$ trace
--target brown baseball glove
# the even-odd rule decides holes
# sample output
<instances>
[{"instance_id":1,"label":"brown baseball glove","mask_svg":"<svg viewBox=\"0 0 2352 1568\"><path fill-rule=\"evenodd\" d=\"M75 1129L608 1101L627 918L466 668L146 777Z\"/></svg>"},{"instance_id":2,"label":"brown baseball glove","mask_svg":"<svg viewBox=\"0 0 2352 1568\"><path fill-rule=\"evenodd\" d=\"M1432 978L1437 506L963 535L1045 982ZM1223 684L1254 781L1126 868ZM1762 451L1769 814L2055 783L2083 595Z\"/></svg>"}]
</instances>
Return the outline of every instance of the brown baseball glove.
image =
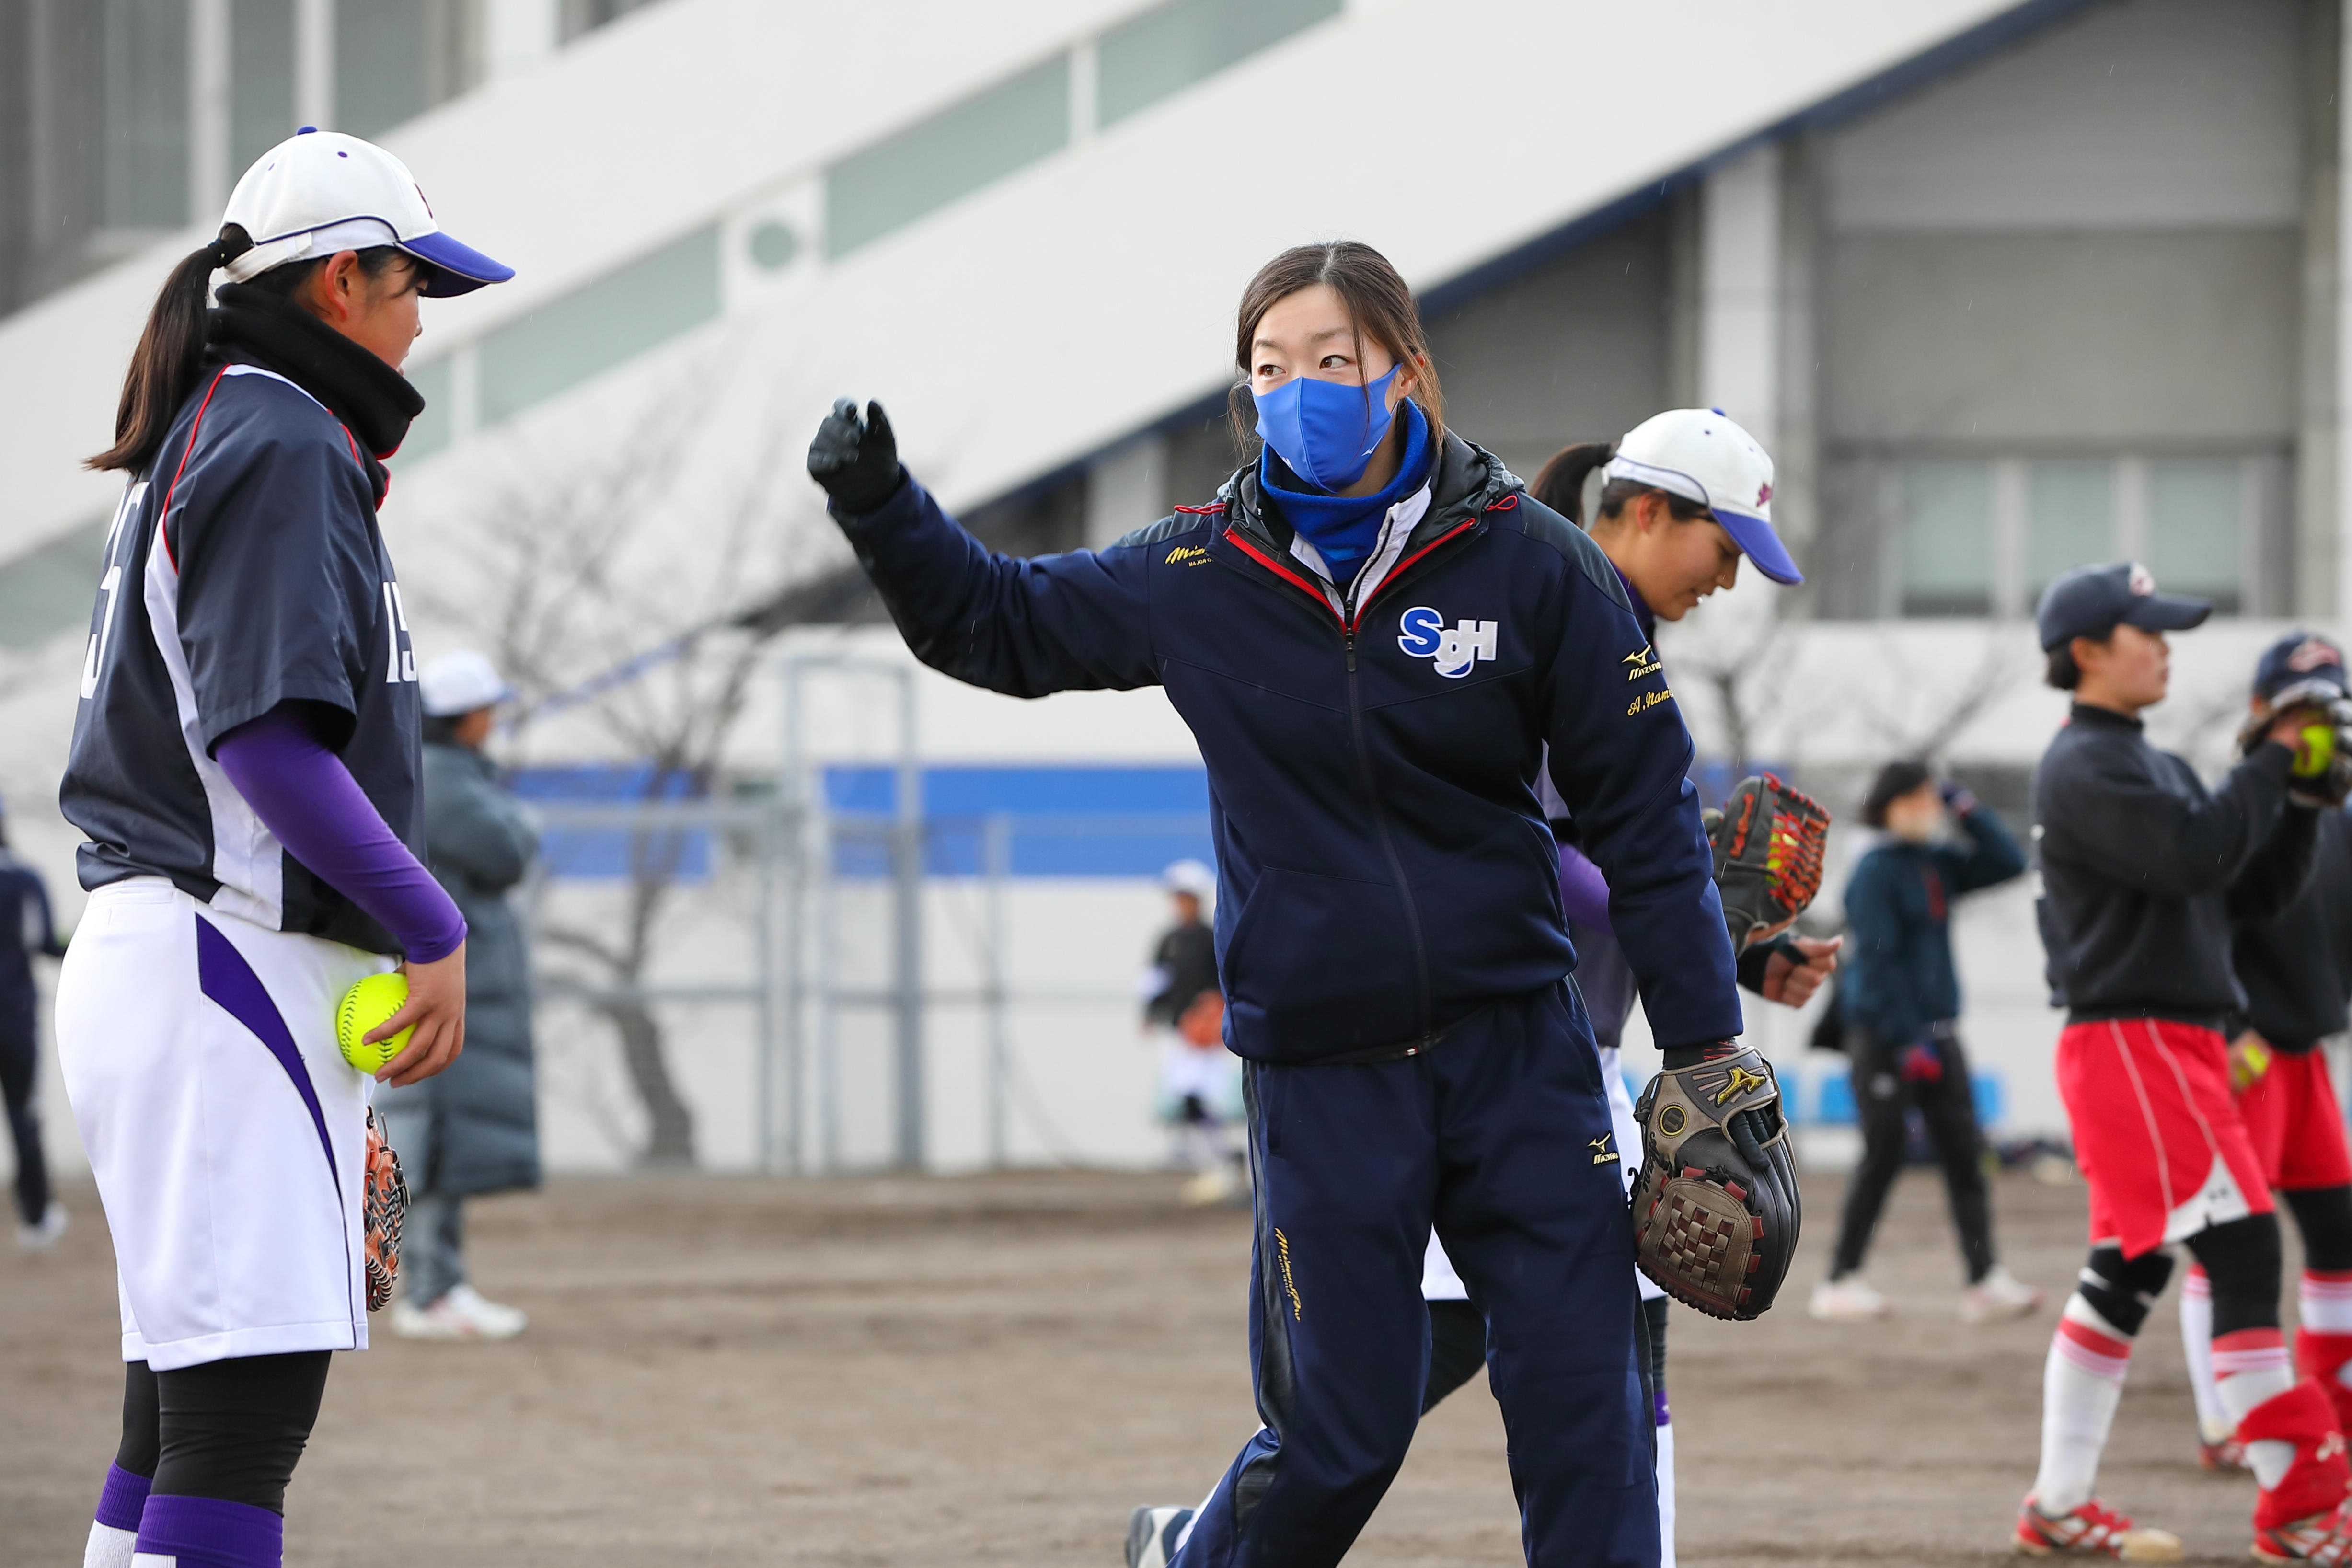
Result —
<instances>
[{"instance_id":1,"label":"brown baseball glove","mask_svg":"<svg viewBox=\"0 0 2352 1568\"><path fill-rule=\"evenodd\" d=\"M1820 889L1830 815L1818 803L1769 773L1742 779L1733 789L1721 812L1704 816L1714 854L1714 873L1735 955L1744 952L1750 942L1790 923L1811 904Z\"/></svg>"},{"instance_id":2,"label":"brown baseball glove","mask_svg":"<svg viewBox=\"0 0 2352 1568\"><path fill-rule=\"evenodd\" d=\"M1633 1197L1637 1263L1643 1272L1677 1300L1719 1319L1750 1320L1769 1310L1790 1268L1801 1226L1801 1203L1780 1100L1771 1065L1754 1048L1727 1043L1695 1065L1661 1071L1645 1089L1634 1113L1643 1128L1643 1163Z\"/></svg>"},{"instance_id":3,"label":"brown baseball glove","mask_svg":"<svg viewBox=\"0 0 2352 1568\"><path fill-rule=\"evenodd\" d=\"M362 1201L368 1311L381 1310L391 1300L397 1274L400 1239L410 1196L396 1153L386 1140L377 1114L372 1106L367 1110Z\"/></svg>"}]
</instances>

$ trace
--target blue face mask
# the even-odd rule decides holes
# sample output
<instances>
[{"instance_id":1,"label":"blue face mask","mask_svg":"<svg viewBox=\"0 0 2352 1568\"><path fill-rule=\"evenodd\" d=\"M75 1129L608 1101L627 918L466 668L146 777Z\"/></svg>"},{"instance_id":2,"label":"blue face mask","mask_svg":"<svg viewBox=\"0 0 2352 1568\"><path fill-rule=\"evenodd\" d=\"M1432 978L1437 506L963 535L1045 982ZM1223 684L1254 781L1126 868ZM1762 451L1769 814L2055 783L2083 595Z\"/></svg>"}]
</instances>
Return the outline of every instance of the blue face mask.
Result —
<instances>
[{"instance_id":1,"label":"blue face mask","mask_svg":"<svg viewBox=\"0 0 2352 1568\"><path fill-rule=\"evenodd\" d=\"M1299 478L1325 490L1335 491L1357 481L1391 425L1392 415L1386 392L1402 366L1397 366L1367 386L1355 386L1299 375L1255 399L1258 434Z\"/></svg>"}]
</instances>

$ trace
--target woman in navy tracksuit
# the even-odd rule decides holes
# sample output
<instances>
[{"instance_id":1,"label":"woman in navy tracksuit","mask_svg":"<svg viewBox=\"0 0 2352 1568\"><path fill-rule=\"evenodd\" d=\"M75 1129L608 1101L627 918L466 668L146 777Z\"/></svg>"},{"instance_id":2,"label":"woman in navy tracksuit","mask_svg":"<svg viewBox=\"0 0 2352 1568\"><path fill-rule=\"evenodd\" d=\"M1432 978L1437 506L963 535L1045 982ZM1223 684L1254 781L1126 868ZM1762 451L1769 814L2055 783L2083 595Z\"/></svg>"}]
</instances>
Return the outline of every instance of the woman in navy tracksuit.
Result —
<instances>
[{"instance_id":1,"label":"woman in navy tracksuit","mask_svg":"<svg viewBox=\"0 0 2352 1568\"><path fill-rule=\"evenodd\" d=\"M914 653L946 674L1013 695L1160 684L1195 732L1208 768L1221 880L1215 926L1231 1047L1244 1058L1256 1196L1251 1346L1263 1426L1193 1519L1147 1522L1129 1560L1328 1565L1342 1558L1402 1462L1418 1418L1429 1331L1418 1282L1433 1223L1490 1323L1489 1375L1503 1408L1530 1563L1654 1564L1659 1548L1651 1462L1633 1354L1633 1251L1613 1137L1560 906L1557 855L1535 795L1541 753L1611 887L1610 913L1671 1067L1699 1059L1741 1029L1732 960L1688 769L1693 745L1618 577L1587 535L1530 498L1497 459L1445 431L1432 360L1408 289L1378 252L1347 242L1294 248L1263 268L1243 297L1235 349L1268 450L1205 507L1185 509L1102 550L1021 561L990 555L905 474L881 409L839 403L811 447L810 468Z\"/></svg>"}]
</instances>

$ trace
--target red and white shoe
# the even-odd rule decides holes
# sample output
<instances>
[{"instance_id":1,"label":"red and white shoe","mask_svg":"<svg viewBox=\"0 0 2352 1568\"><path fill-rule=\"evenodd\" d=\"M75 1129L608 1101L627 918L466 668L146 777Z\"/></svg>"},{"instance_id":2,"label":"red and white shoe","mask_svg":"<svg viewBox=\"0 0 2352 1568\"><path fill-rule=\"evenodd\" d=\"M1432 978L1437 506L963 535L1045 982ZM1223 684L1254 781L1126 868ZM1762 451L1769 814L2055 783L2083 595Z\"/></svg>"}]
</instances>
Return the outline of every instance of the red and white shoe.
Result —
<instances>
[{"instance_id":1,"label":"red and white shoe","mask_svg":"<svg viewBox=\"0 0 2352 1568\"><path fill-rule=\"evenodd\" d=\"M2249 1468L2243 1445L2234 1436L2217 1441L2208 1441L2200 1438L2199 1445L2199 1462L2203 1470L2212 1473L2242 1472Z\"/></svg>"},{"instance_id":2,"label":"red and white shoe","mask_svg":"<svg viewBox=\"0 0 2352 1568\"><path fill-rule=\"evenodd\" d=\"M2252 1550L2254 1558L2270 1563L2307 1563L2331 1568L2352 1563L2352 1519L2347 1518L2347 1506L2273 1528L2257 1528Z\"/></svg>"},{"instance_id":3,"label":"red and white shoe","mask_svg":"<svg viewBox=\"0 0 2352 1568\"><path fill-rule=\"evenodd\" d=\"M2183 1548L2179 1537L2160 1529L2138 1526L2129 1518L2094 1498L2064 1515L2044 1515L2030 1494L2020 1510L2013 1539L2014 1549L2028 1555L2107 1556L2132 1563L2168 1563L2182 1561Z\"/></svg>"}]
</instances>

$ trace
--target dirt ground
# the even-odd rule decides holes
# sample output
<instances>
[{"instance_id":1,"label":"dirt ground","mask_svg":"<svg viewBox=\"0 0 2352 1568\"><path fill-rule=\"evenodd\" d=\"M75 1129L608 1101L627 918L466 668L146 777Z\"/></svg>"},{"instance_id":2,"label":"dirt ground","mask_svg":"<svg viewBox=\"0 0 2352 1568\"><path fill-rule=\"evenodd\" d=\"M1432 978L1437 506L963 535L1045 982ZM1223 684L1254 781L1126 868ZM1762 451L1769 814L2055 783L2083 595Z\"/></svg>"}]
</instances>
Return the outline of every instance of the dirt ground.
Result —
<instances>
[{"instance_id":1,"label":"dirt ground","mask_svg":"<svg viewBox=\"0 0 2352 1568\"><path fill-rule=\"evenodd\" d=\"M1117 1565L1131 1504L1196 1500L1251 1430L1243 1314L1246 1215L1180 1207L1172 1178L1062 1173L934 1182L578 1181L474 1207L474 1272L485 1292L531 1311L530 1332L509 1344L421 1345L391 1339L336 1364L320 1425L289 1498L288 1563L297 1565L944 1564ZM1689 1564L1977 1563L2007 1559L2005 1530L2034 1466L2041 1369L2053 1318L1979 1329L1956 1322L1957 1262L1931 1175L1904 1182L1870 1268L1901 1310L1887 1325L1837 1329L1808 1321L1802 1300L1832 1236L1839 1183L1811 1180L1805 1247L1788 1301L1759 1323L1726 1325L1675 1312L1669 1378L1681 1447L1682 1557ZM51 1256L0 1248L0 1564L73 1564L114 1441L120 1388L110 1249L92 1192L68 1191L77 1226ZM1519 1563L1497 1407L1476 1381L1425 1421L1403 1471L1349 1562L1370 1566ZM2252 1483L2201 1475L2169 1298L2146 1332L2103 1481L2111 1500L2184 1534L2193 1561L2243 1562ZM2082 1190L2008 1178L1997 1194L2007 1261L2056 1295L2080 1264Z\"/></svg>"}]
</instances>

